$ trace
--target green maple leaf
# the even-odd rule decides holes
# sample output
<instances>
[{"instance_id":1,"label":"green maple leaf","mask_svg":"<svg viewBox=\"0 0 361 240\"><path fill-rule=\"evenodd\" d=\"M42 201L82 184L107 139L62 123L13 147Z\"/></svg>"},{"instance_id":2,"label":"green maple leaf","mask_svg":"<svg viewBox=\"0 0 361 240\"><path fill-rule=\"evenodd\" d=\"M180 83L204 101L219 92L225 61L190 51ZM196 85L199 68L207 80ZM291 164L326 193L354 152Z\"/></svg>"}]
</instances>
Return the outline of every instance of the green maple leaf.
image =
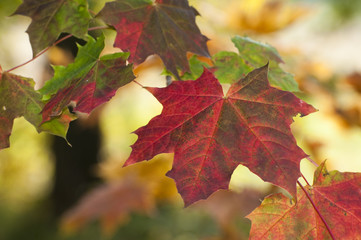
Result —
<instances>
[{"instance_id":1,"label":"green maple leaf","mask_svg":"<svg viewBox=\"0 0 361 240\"><path fill-rule=\"evenodd\" d=\"M237 36L231 39L239 51L238 55L237 53L224 51L218 53L213 56L213 60L215 64L216 70L215 75L221 83L232 83L238 80L254 69L264 65L269 61L269 81L272 86L276 86L286 91L291 91L295 92L299 91L297 83L291 74L284 71L280 68L279 64L284 62L275 48L267 44L257 42L247 37L241 37Z\"/></svg>"}]
</instances>

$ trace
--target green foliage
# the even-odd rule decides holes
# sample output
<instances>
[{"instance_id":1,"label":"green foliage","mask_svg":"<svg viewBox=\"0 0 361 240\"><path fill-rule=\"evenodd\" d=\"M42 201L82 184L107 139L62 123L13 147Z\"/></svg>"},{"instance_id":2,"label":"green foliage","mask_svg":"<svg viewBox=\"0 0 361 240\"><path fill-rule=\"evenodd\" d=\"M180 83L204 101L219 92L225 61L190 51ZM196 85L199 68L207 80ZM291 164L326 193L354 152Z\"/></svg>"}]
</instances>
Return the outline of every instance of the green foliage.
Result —
<instances>
[{"instance_id":1,"label":"green foliage","mask_svg":"<svg viewBox=\"0 0 361 240\"><path fill-rule=\"evenodd\" d=\"M291 74L284 71L280 68L279 64L283 62L276 49L269 45L258 42L246 37L237 36L231 39L239 52L238 54L231 52L227 52L223 51L218 53L213 56L213 60L217 69L214 75L223 83L232 83L238 80L254 69L262 66L269 62L269 80L271 85L281 88L282 90L294 92L299 91L297 83Z\"/></svg>"}]
</instances>

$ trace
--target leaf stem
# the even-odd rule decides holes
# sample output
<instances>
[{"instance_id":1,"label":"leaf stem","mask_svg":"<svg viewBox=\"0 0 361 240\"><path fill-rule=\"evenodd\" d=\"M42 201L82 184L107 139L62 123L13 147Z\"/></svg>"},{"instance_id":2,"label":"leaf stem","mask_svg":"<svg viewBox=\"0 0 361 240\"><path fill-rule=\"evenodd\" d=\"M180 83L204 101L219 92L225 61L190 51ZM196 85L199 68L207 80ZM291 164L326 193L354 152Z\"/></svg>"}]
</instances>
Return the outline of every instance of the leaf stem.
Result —
<instances>
[{"instance_id":1,"label":"leaf stem","mask_svg":"<svg viewBox=\"0 0 361 240\"><path fill-rule=\"evenodd\" d=\"M301 175L304 180L309 187L310 185L309 183L303 174L301 172Z\"/></svg>"},{"instance_id":2,"label":"leaf stem","mask_svg":"<svg viewBox=\"0 0 361 240\"><path fill-rule=\"evenodd\" d=\"M306 159L310 161L312 163L317 167L319 167L319 165L313 160L309 157L306 157Z\"/></svg>"},{"instance_id":3,"label":"leaf stem","mask_svg":"<svg viewBox=\"0 0 361 240\"><path fill-rule=\"evenodd\" d=\"M144 88L144 86L135 80L132 81L134 82L143 88Z\"/></svg>"},{"instance_id":4,"label":"leaf stem","mask_svg":"<svg viewBox=\"0 0 361 240\"><path fill-rule=\"evenodd\" d=\"M44 49L31 59L27 61L26 62L12 68L6 71L9 72L10 72L27 64L33 61L46 52L52 47L55 46L61 42L62 42L67 39L73 36L74 35L71 34L67 35L55 42L50 46ZM98 30L101 29L106 29L110 27L104 26L98 26L96 27L88 28L88 31Z\"/></svg>"},{"instance_id":5,"label":"leaf stem","mask_svg":"<svg viewBox=\"0 0 361 240\"><path fill-rule=\"evenodd\" d=\"M324 224L328 232L333 240L335 240L336 239L333 234L330 228L325 220L316 206L314 202L311 197L306 190L298 180L297 183L301 188L305 194L315 210Z\"/></svg>"}]
</instances>

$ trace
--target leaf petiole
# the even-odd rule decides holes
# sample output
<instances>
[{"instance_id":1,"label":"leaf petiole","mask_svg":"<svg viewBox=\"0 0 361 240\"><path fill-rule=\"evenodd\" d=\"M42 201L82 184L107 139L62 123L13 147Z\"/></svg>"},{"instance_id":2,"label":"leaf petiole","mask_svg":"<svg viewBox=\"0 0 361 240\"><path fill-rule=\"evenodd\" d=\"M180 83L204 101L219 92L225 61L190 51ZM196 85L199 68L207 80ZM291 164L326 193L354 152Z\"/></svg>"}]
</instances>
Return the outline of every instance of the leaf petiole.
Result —
<instances>
[{"instance_id":1,"label":"leaf petiole","mask_svg":"<svg viewBox=\"0 0 361 240\"><path fill-rule=\"evenodd\" d=\"M309 187L310 185L309 183L303 174L301 172L301 175L304 180Z\"/></svg>"},{"instance_id":2,"label":"leaf petiole","mask_svg":"<svg viewBox=\"0 0 361 240\"><path fill-rule=\"evenodd\" d=\"M319 167L319 165L313 160L309 157L306 157L307 161L308 160L317 167Z\"/></svg>"}]
</instances>

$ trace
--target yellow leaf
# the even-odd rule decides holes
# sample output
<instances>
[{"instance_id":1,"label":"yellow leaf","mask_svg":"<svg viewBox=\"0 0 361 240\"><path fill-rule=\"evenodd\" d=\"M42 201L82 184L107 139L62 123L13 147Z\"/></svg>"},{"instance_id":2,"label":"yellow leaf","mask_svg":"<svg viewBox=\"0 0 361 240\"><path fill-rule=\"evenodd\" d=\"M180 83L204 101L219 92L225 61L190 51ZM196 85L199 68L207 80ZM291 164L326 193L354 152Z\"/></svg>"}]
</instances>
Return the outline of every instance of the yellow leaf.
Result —
<instances>
[{"instance_id":1,"label":"yellow leaf","mask_svg":"<svg viewBox=\"0 0 361 240\"><path fill-rule=\"evenodd\" d=\"M286 27L310 11L309 9L299 4L290 4L285 0L243 0L241 1L235 1L230 5L229 12L229 23L232 28L237 31L250 31L258 33L268 33L280 30Z\"/></svg>"}]
</instances>

